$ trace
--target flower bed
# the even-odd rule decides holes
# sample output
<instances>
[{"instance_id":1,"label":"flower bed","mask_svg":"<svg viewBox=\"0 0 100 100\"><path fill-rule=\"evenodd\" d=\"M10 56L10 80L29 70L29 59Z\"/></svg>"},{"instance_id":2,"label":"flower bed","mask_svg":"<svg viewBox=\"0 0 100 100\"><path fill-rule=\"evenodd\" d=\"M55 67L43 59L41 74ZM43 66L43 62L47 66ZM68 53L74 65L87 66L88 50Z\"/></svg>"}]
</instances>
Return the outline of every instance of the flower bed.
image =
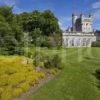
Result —
<instances>
[{"instance_id":1,"label":"flower bed","mask_svg":"<svg viewBox=\"0 0 100 100\"><path fill-rule=\"evenodd\" d=\"M36 85L34 84L38 84L38 81L40 78L44 78L45 76L46 75L42 72L36 72L34 68L34 66L32 61L33 60L22 56L0 56L0 100L11 100L12 97L17 97L21 95L23 93L29 90L30 87Z\"/></svg>"}]
</instances>

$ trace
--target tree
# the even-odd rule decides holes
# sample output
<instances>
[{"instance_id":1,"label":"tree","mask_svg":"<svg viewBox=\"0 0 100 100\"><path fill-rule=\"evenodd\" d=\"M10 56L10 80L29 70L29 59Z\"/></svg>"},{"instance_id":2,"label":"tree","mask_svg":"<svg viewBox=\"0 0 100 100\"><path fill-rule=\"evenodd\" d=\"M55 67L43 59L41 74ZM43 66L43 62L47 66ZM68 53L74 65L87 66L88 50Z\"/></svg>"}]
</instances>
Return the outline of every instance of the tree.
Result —
<instances>
[{"instance_id":1,"label":"tree","mask_svg":"<svg viewBox=\"0 0 100 100\"><path fill-rule=\"evenodd\" d=\"M11 25L10 25L12 29L12 33L14 33L14 36L16 40L20 43L23 41L23 33L22 29L20 25L18 25L17 21L17 17L14 15Z\"/></svg>"},{"instance_id":2,"label":"tree","mask_svg":"<svg viewBox=\"0 0 100 100\"><path fill-rule=\"evenodd\" d=\"M43 38L41 30L39 28L35 28L31 33L30 31L30 37L32 37L32 43L36 44L34 45L37 46L41 46L42 40L43 42Z\"/></svg>"},{"instance_id":3,"label":"tree","mask_svg":"<svg viewBox=\"0 0 100 100\"><path fill-rule=\"evenodd\" d=\"M28 45L33 44L36 46L48 46L46 47L54 46L58 45L60 40L61 34L60 36L61 31L59 27L58 20L50 10L48 10L41 12L37 10L35 10L29 13L28 12L24 12L20 14L13 14L12 10L13 8L14 7L2 6L0 8L0 40L1 44L0 45L1 47L5 47L7 50L11 50L15 48L13 47L16 46L16 45L21 47L25 45L23 44L27 42L26 40L28 40ZM9 44L9 48L8 46Z\"/></svg>"},{"instance_id":4,"label":"tree","mask_svg":"<svg viewBox=\"0 0 100 100\"><path fill-rule=\"evenodd\" d=\"M29 32L29 27L31 26L27 25L27 24L30 18L29 19L30 15L30 14L26 12L24 12L18 15L16 15L18 25L20 26L23 32Z\"/></svg>"},{"instance_id":5,"label":"tree","mask_svg":"<svg viewBox=\"0 0 100 100\"><path fill-rule=\"evenodd\" d=\"M60 33L60 29L58 24L58 20L50 10L47 10L42 13L43 18L44 16L45 22L43 26L43 33L48 36L49 35L53 34L54 32L58 34Z\"/></svg>"},{"instance_id":6,"label":"tree","mask_svg":"<svg viewBox=\"0 0 100 100\"><path fill-rule=\"evenodd\" d=\"M13 14L12 9L14 8L7 6L1 6L0 9L0 15L2 15L8 23L11 23L13 19Z\"/></svg>"},{"instance_id":7,"label":"tree","mask_svg":"<svg viewBox=\"0 0 100 100\"><path fill-rule=\"evenodd\" d=\"M15 22L14 24L14 16L12 12L12 8L7 6L4 6L0 7L0 46L3 51L5 50L10 51L11 51L11 52L15 50L15 48L18 43L15 37L15 34L16 32L13 27L15 26L17 29L16 24Z\"/></svg>"}]
</instances>

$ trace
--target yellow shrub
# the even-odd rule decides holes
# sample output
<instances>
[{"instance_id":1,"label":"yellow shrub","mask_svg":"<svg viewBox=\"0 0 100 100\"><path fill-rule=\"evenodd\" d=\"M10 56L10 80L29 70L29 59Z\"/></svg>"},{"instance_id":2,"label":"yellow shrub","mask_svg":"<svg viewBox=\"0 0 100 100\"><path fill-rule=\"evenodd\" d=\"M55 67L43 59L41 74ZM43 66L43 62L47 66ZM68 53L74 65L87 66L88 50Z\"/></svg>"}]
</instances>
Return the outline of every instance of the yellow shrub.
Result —
<instances>
[{"instance_id":1,"label":"yellow shrub","mask_svg":"<svg viewBox=\"0 0 100 100\"><path fill-rule=\"evenodd\" d=\"M36 76L35 76L32 75L28 76L26 80L27 80L27 82L31 85L33 85L38 82L38 77Z\"/></svg>"},{"instance_id":2,"label":"yellow shrub","mask_svg":"<svg viewBox=\"0 0 100 100\"><path fill-rule=\"evenodd\" d=\"M8 87L4 89L1 95L1 100L11 100L12 94L12 88Z\"/></svg>"},{"instance_id":3,"label":"yellow shrub","mask_svg":"<svg viewBox=\"0 0 100 100\"><path fill-rule=\"evenodd\" d=\"M26 83L22 83L20 87L24 93L25 92L28 90L29 90L30 86L28 82L24 82Z\"/></svg>"},{"instance_id":4,"label":"yellow shrub","mask_svg":"<svg viewBox=\"0 0 100 100\"><path fill-rule=\"evenodd\" d=\"M5 70L5 74L11 75L12 74L16 73L16 69L12 67L9 67Z\"/></svg>"},{"instance_id":5,"label":"yellow shrub","mask_svg":"<svg viewBox=\"0 0 100 100\"><path fill-rule=\"evenodd\" d=\"M3 91L3 88L0 87L0 97Z\"/></svg>"},{"instance_id":6,"label":"yellow shrub","mask_svg":"<svg viewBox=\"0 0 100 100\"><path fill-rule=\"evenodd\" d=\"M42 72L36 72L34 69L34 67L32 63L32 59L27 58L22 56L0 56L0 98L1 96L0 100L12 100L10 99L14 96L17 97L21 95L22 93L27 91L30 87L31 86L33 85L34 86L37 82L38 84L39 78L44 78L45 76L46 75ZM28 64L23 64L22 62L24 58L24 60L26 59L28 60Z\"/></svg>"},{"instance_id":7,"label":"yellow shrub","mask_svg":"<svg viewBox=\"0 0 100 100\"><path fill-rule=\"evenodd\" d=\"M39 72L38 75L39 78L45 78L45 73L41 72Z\"/></svg>"},{"instance_id":8,"label":"yellow shrub","mask_svg":"<svg viewBox=\"0 0 100 100\"><path fill-rule=\"evenodd\" d=\"M16 97L20 96L22 93L23 92L21 88L15 88L13 91L13 96Z\"/></svg>"},{"instance_id":9,"label":"yellow shrub","mask_svg":"<svg viewBox=\"0 0 100 100\"><path fill-rule=\"evenodd\" d=\"M25 81L25 75L22 73L17 73L9 77L9 84L13 86L19 85L17 84L20 83L24 81Z\"/></svg>"},{"instance_id":10,"label":"yellow shrub","mask_svg":"<svg viewBox=\"0 0 100 100\"><path fill-rule=\"evenodd\" d=\"M8 84L8 82L9 76L5 74L4 73L1 77L0 75L0 86L7 86Z\"/></svg>"}]
</instances>

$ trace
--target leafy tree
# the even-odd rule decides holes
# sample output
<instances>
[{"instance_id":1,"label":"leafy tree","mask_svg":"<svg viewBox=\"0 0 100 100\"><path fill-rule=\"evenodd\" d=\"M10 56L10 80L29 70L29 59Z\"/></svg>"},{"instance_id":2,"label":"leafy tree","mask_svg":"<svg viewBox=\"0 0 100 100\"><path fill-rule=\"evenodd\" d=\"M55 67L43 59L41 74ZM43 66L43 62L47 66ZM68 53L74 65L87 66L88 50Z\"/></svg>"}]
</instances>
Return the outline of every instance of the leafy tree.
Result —
<instances>
[{"instance_id":1,"label":"leafy tree","mask_svg":"<svg viewBox=\"0 0 100 100\"><path fill-rule=\"evenodd\" d=\"M12 9L14 8L7 6L1 6L0 9L0 15L2 15L8 23L11 23L13 19L13 14Z\"/></svg>"},{"instance_id":2,"label":"leafy tree","mask_svg":"<svg viewBox=\"0 0 100 100\"><path fill-rule=\"evenodd\" d=\"M24 12L18 15L16 15L17 22L18 24L24 32L28 32L29 31L28 28L29 26L27 24L29 20L30 14L26 12Z\"/></svg>"},{"instance_id":3,"label":"leafy tree","mask_svg":"<svg viewBox=\"0 0 100 100\"><path fill-rule=\"evenodd\" d=\"M44 16L45 22L43 26L43 30L44 34L48 36L49 35L53 34L55 31L55 33L59 33L60 31L59 25L58 24L58 20L50 10L47 10L42 13L43 18Z\"/></svg>"},{"instance_id":4,"label":"leafy tree","mask_svg":"<svg viewBox=\"0 0 100 100\"><path fill-rule=\"evenodd\" d=\"M48 10L41 12L37 10L35 10L29 13L28 12L24 12L20 14L13 14L12 10L13 8L14 7L2 6L0 8L0 47L5 48L5 50L12 50L12 51L16 49L15 47L23 47L26 42L28 41L28 45L30 45L34 44L36 46L44 46L48 47L55 46L59 45L60 47L61 41L61 31L58 22L58 20L50 10Z\"/></svg>"},{"instance_id":5,"label":"leafy tree","mask_svg":"<svg viewBox=\"0 0 100 100\"><path fill-rule=\"evenodd\" d=\"M12 29L12 33L14 33L14 36L16 40L20 43L23 41L23 32L21 26L18 25L16 16L14 16L12 21L11 25L10 25Z\"/></svg>"},{"instance_id":6,"label":"leafy tree","mask_svg":"<svg viewBox=\"0 0 100 100\"><path fill-rule=\"evenodd\" d=\"M41 30L39 28L35 28L30 34L30 36L32 39L32 43L36 44L34 45L37 46L41 46L41 45L43 38Z\"/></svg>"}]
</instances>

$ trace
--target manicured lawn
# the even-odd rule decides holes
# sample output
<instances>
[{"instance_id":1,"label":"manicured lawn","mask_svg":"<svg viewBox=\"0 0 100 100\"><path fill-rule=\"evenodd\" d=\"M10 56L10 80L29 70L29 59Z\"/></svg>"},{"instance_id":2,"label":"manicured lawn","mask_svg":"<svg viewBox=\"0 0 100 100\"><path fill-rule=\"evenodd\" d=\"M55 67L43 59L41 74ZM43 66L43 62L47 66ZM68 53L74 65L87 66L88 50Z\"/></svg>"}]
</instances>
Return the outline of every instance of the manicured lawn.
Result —
<instances>
[{"instance_id":1,"label":"manicured lawn","mask_svg":"<svg viewBox=\"0 0 100 100\"><path fill-rule=\"evenodd\" d=\"M65 66L63 70L53 79L47 83L34 93L30 96L28 100L100 100L100 91L96 86L96 84L97 80L93 74L95 71L95 69L100 68L100 48L87 48L89 49L84 48L80 48L80 49L65 49L58 51L54 51L57 53L61 55L62 57L62 61L64 62ZM48 51L48 54L53 53Z\"/></svg>"}]
</instances>

